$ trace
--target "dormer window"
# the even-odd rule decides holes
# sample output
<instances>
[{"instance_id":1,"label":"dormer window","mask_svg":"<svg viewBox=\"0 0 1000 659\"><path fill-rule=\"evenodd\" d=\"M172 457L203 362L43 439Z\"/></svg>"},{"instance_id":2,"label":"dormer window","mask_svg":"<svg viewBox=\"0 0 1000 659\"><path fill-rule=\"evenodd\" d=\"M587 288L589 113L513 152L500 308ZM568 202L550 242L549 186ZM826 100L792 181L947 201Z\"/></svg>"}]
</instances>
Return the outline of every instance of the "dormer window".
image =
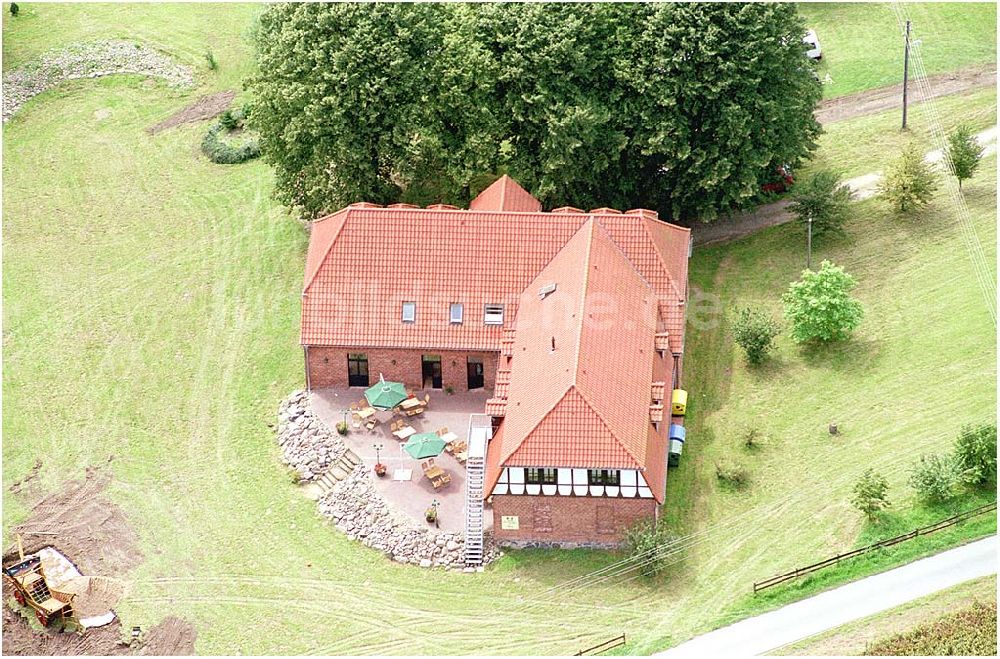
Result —
<instances>
[{"instance_id":1,"label":"dormer window","mask_svg":"<svg viewBox=\"0 0 1000 659\"><path fill-rule=\"evenodd\" d=\"M486 304L484 311L484 321L486 325L503 325L504 321L504 305L500 304Z\"/></svg>"},{"instance_id":2,"label":"dormer window","mask_svg":"<svg viewBox=\"0 0 1000 659\"><path fill-rule=\"evenodd\" d=\"M407 323L411 323L415 322L416 304L415 302L404 302L402 304L402 322Z\"/></svg>"},{"instance_id":3,"label":"dormer window","mask_svg":"<svg viewBox=\"0 0 1000 659\"><path fill-rule=\"evenodd\" d=\"M462 303L450 303L450 323L455 324L461 324L463 321L464 308Z\"/></svg>"}]
</instances>

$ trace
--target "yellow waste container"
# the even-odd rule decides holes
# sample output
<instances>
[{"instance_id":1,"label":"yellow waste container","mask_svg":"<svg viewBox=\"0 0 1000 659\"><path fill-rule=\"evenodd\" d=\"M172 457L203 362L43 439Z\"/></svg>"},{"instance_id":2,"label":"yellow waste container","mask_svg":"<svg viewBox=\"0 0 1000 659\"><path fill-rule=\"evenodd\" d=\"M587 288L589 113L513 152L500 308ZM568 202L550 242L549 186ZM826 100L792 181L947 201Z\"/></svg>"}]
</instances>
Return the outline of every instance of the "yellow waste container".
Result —
<instances>
[{"instance_id":1,"label":"yellow waste container","mask_svg":"<svg viewBox=\"0 0 1000 659\"><path fill-rule=\"evenodd\" d=\"M687 394L686 390L678 389L674 389L672 396L672 415L677 416L684 416L686 411Z\"/></svg>"}]
</instances>

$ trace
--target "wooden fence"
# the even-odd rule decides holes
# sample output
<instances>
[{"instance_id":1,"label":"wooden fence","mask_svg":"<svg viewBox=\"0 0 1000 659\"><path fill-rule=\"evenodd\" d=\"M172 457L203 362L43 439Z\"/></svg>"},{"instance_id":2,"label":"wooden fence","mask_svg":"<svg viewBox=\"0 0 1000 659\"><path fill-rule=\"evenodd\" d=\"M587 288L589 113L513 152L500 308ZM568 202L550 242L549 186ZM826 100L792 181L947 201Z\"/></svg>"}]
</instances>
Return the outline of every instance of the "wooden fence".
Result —
<instances>
[{"instance_id":1,"label":"wooden fence","mask_svg":"<svg viewBox=\"0 0 1000 659\"><path fill-rule=\"evenodd\" d=\"M590 648L578 652L573 656L583 656L593 653L597 654L611 649L625 645L626 641L624 632L622 635L599 644Z\"/></svg>"},{"instance_id":2,"label":"wooden fence","mask_svg":"<svg viewBox=\"0 0 1000 659\"><path fill-rule=\"evenodd\" d=\"M958 514L954 516L896 537L884 540L834 556L808 566L797 569L787 573L775 576L753 584L753 590L755 594L763 590L839 563L840 561L862 555L868 552L892 546L921 536L930 534L984 513L997 510L997 503L993 502Z\"/></svg>"}]
</instances>

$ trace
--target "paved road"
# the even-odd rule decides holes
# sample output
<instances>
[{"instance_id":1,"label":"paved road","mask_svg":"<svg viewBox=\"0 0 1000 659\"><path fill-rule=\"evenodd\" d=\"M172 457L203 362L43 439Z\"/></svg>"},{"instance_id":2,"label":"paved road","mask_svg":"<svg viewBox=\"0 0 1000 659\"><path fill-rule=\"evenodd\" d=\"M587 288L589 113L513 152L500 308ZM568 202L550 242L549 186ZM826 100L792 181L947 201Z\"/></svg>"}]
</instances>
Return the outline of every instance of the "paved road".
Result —
<instances>
[{"instance_id":1,"label":"paved road","mask_svg":"<svg viewBox=\"0 0 1000 659\"><path fill-rule=\"evenodd\" d=\"M785 223L793 219L791 214L787 210L788 200L783 200L760 206L752 210L708 224L695 224L692 228L694 245L707 245L736 239L764 228ZM856 202L876 195L877 185L883 174L879 171L848 179L844 181L852 190L852 197ZM997 127L995 126L977 134L976 139L985 147L984 155L996 153ZM927 162L938 163L942 158L941 150L933 150L924 155Z\"/></svg>"},{"instance_id":2,"label":"paved road","mask_svg":"<svg viewBox=\"0 0 1000 659\"><path fill-rule=\"evenodd\" d=\"M658 655L668 657L745 656L759 655L813 635L903 604L963 582L997 572L997 537L993 536L819 594L754 618L750 618L695 638Z\"/></svg>"}]
</instances>

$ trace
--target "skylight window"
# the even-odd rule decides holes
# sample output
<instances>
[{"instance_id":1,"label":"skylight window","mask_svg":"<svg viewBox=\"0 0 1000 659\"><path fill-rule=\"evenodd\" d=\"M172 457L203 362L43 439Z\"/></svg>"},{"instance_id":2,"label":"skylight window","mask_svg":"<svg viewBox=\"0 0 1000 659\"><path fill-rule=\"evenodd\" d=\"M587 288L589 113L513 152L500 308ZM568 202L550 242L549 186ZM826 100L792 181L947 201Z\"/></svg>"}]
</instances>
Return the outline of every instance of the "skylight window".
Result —
<instances>
[{"instance_id":1,"label":"skylight window","mask_svg":"<svg viewBox=\"0 0 1000 659\"><path fill-rule=\"evenodd\" d=\"M504 305L500 304L486 304L484 312L484 321L486 325L502 325L504 321Z\"/></svg>"},{"instance_id":2,"label":"skylight window","mask_svg":"<svg viewBox=\"0 0 1000 659\"><path fill-rule=\"evenodd\" d=\"M461 324L463 321L464 308L462 303L451 303L450 308L450 322L453 324Z\"/></svg>"},{"instance_id":3,"label":"skylight window","mask_svg":"<svg viewBox=\"0 0 1000 659\"><path fill-rule=\"evenodd\" d=\"M415 322L416 302L402 302L402 322L409 323Z\"/></svg>"}]
</instances>

